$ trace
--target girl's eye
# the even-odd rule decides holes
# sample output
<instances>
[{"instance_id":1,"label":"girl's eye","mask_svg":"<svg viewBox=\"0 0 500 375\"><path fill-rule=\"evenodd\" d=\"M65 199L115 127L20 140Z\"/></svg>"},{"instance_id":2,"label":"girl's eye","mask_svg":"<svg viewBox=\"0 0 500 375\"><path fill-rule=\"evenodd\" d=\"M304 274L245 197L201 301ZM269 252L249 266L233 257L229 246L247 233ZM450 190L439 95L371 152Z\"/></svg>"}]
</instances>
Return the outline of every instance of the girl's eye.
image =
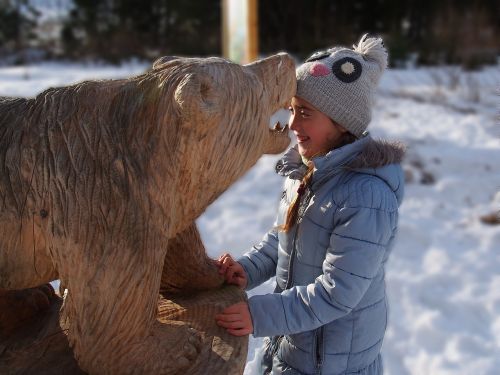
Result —
<instances>
[{"instance_id":1,"label":"girl's eye","mask_svg":"<svg viewBox=\"0 0 500 375\"><path fill-rule=\"evenodd\" d=\"M306 113L304 110L299 108L299 113L302 118L309 118L310 116L310 114ZM288 108L292 115L296 114L295 113L295 111L293 107L291 106Z\"/></svg>"}]
</instances>

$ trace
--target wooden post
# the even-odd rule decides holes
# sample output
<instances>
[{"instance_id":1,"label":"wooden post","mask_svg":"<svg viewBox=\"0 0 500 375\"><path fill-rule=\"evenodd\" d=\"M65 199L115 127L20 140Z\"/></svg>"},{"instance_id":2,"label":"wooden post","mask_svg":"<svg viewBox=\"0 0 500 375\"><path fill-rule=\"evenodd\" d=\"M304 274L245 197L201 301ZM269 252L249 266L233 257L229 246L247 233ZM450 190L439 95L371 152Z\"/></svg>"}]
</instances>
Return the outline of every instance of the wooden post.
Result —
<instances>
[{"instance_id":1,"label":"wooden post","mask_svg":"<svg viewBox=\"0 0 500 375\"><path fill-rule=\"evenodd\" d=\"M235 62L242 64L251 62L258 58L258 0L222 0L222 50L223 56Z\"/></svg>"},{"instance_id":2,"label":"wooden post","mask_svg":"<svg viewBox=\"0 0 500 375\"><path fill-rule=\"evenodd\" d=\"M246 62L252 62L258 58L258 0L247 0L247 18L248 38L246 58Z\"/></svg>"},{"instance_id":3,"label":"wooden post","mask_svg":"<svg viewBox=\"0 0 500 375\"><path fill-rule=\"evenodd\" d=\"M222 22L221 26L222 32L222 54L225 58L229 58L229 11L228 0L221 0L221 12L222 12L221 16Z\"/></svg>"}]
</instances>

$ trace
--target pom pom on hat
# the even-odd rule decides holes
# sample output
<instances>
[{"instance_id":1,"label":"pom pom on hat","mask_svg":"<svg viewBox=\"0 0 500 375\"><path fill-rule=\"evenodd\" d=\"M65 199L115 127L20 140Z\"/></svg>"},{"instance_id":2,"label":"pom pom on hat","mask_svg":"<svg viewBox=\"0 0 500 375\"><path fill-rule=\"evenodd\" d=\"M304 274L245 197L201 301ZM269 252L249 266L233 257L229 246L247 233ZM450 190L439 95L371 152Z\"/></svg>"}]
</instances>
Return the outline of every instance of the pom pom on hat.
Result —
<instances>
[{"instance_id":1,"label":"pom pom on hat","mask_svg":"<svg viewBox=\"0 0 500 375\"><path fill-rule=\"evenodd\" d=\"M368 34L364 34L361 38L358 43L358 45L353 45L354 51L362 55L366 58L370 60L374 61L378 64L382 71L387 68L388 60L388 54L386 49L381 38L367 38Z\"/></svg>"}]
</instances>

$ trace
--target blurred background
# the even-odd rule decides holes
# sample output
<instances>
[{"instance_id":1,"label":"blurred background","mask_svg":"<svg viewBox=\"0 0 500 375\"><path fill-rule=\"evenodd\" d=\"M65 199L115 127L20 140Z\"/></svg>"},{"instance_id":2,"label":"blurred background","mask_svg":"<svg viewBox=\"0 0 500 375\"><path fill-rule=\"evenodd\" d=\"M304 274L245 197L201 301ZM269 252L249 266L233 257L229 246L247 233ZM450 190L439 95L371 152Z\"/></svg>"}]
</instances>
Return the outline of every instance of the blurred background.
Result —
<instances>
[{"instance_id":1,"label":"blurred background","mask_svg":"<svg viewBox=\"0 0 500 375\"><path fill-rule=\"evenodd\" d=\"M373 0L369 1L307 0L197 0L0 0L0 96L33 97L49 87L61 86L87 79L124 78L144 72L157 57L164 55L197 56L226 56L238 62L249 61L281 51L288 51L299 62L316 50L335 45L353 46L365 32L383 37L390 54L390 66L381 80L369 129L374 137L401 141L407 145L407 155L403 164L406 180L406 197L400 211L399 238L386 268L387 290L390 303L389 323L383 349L385 372L390 375L452 374L457 375L498 375L500 367L500 3L496 0ZM253 169L210 206L198 222L208 253L215 258L227 250L237 257L256 244L273 223L283 182L273 171L278 156L263 156ZM258 374L260 339L250 338L246 375ZM229 5L247 7L242 18L228 25ZM271 280L250 293L272 293L273 284ZM228 46L231 38L236 46Z\"/></svg>"},{"instance_id":2,"label":"blurred background","mask_svg":"<svg viewBox=\"0 0 500 375\"><path fill-rule=\"evenodd\" d=\"M257 2L259 54L265 55L284 50L302 59L313 50L339 44L349 45L366 31L382 35L391 52L391 66L404 66L409 63L429 65L444 64L458 64L470 69L497 62L500 49L500 4L498 0L361 0L335 1L274 0ZM173 54L204 56L222 54L223 42L221 27L224 1L218 0L193 1L179 0L105 0L101 1L83 0L0 0L0 55L2 63L17 64L46 59L100 59L116 63L132 57L147 59Z\"/></svg>"}]
</instances>

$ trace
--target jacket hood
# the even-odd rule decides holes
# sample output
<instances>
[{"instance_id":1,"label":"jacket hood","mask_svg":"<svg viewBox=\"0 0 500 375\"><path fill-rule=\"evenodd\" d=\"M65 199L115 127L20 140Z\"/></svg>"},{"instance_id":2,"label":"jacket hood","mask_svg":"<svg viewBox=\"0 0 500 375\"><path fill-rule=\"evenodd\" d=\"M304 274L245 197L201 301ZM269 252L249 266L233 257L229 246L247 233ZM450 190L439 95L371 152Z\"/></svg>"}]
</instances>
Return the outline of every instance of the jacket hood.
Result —
<instances>
[{"instance_id":1,"label":"jacket hood","mask_svg":"<svg viewBox=\"0 0 500 375\"><path fill-rule=\"evenodd\" d=\"M392 142L384 140L374 140L370 138L360 153L350 162L346 165L346 169L355 171L359 173L369 174L377 177L383 180L391 189L395 194L399 204L401 204L404 193L404 174L400 164L404 157L406 148L401 142Z\"/></svg>"},{"instance_id":2,"label":"jacket hood","mask_svg":"<svg viewBox=\"0 0 500 375\"><path fill-rule=\"evenodd\" d=\"M404 193L404 175L400 165L405 153L405 147L402 143L383 140L375 140L368 135L354 142L337 149L332 150L323 156L313 158L314 172L312 187L320 185L335 174L344 171L352 171L372 175L382 179L391 189L395 194L400 204ZM276 166L276 173L294 179L301 179L307 171L307 166L303 164L296 144L284 154L283 158L279 160Z\"/></svg>"}]
</instances>

